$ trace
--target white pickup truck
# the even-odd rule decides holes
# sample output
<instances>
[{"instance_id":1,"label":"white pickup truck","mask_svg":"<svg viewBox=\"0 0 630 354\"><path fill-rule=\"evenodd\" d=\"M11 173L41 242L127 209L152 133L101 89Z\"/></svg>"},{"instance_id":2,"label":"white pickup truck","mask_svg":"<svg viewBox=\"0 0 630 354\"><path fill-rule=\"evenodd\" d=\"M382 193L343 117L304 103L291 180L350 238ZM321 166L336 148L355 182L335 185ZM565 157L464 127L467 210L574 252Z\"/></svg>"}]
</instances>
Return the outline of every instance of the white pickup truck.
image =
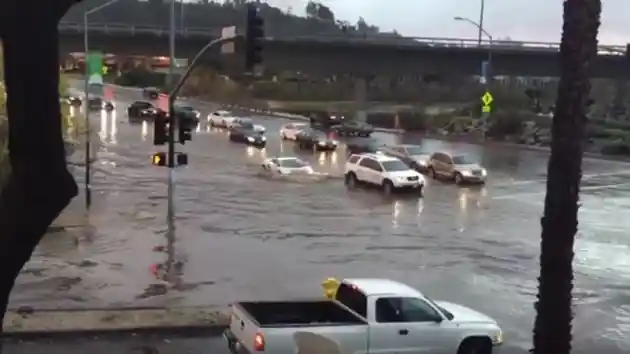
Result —
<instances>
[{"instance_id":1,"label":"white pickup truck","mask_svg":"<svg viewBox=\"0 0 630 354\"><path fill-rule=\"evenodd\" d=\"M234 304L229 328L223 333L232 354L250 354L262 352L277 354L305 354L309 353L328 354L403 354L435 353L452 354L494 354L503 341L503 334L496 321L467 307L442 301L434 301L407 285L389 279L346 279L342 281L333 281L332 290L329 280L323 284L328 299L266 302L242 302Z\"/></svg>"}]
</instances>

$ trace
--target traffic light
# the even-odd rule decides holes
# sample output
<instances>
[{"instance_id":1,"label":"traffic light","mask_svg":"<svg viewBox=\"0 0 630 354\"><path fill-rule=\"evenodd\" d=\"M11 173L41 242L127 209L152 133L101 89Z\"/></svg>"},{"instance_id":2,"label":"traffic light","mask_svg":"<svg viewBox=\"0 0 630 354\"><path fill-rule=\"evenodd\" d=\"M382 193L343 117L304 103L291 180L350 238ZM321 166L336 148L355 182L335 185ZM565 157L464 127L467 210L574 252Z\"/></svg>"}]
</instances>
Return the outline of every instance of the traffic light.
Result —
<instances>
[{"instance_id":1,"label":"traffic light","mask_svg":"<svg viewBox=\"0 0 630 354\"><path fill-rule=\"evenodd\" d=\"M152 155L152 164L156 166L166 166L167 162L167 157L165 152L159 152Z\"/></svg>"},{"instance_id":2,"label":"traffic light","mask_svg":"<svg viewBox=\"0 0 630 354\"><path fill-rule=\"evenodd\" d=\"M164 167L168 165L168 157L166 152L156 152L151 157L151 161L152 165L157 166ZM175 166L188 166L188 156L186 153L176 152L175 155Z\"/></svg>"},{"instance_id":3,"label":"traffic light","mask_svg":"<svg viewBox=\"0 0 630 354\"><path fill-rule=\"evenodd\" d=\"M168 141L169 136L168 135L168 117L166 116L166 112L162 111L163 110L158 110L154 120L154 132L153 139L154 145L165 145Z\"/></svg>"},{"instance_id":4,"label":"traffic light","mask_svg":"<svg viewBox=\"0 0 630 354\"><path fill-rule=\"evenodd\" d=\"M190 141L192 140L192 136L193 122L186 121L182 121L180 118L179 130L178 128L179 142L183 145L186 141Z\"/></svg>"},{"instance_id":5,"label":"traffic light","mask_svg":"<svg viewBox=\"0 0 630 354\"><path fill-rule=\"evenodd\" d=\"M184 166L188 165L188 155L185 153L180 153L176 154L176 160L177 166Z\"/></svg>"},{"instance_id":6,"label":"traffic light","mask_svg":"<svg viewBox=\"0 0 630 354\"><path fill-rule=\"evenodd\" d=\"M264 21L260 16L257 7L253 4L248 4L247 7L246 28L245 43L246 58L245 59L245 67L246 71L253 72L256 65L262 64L262 53L263 49L262 42L265 36L264 31Z\"/></svg>"}]
</instances>

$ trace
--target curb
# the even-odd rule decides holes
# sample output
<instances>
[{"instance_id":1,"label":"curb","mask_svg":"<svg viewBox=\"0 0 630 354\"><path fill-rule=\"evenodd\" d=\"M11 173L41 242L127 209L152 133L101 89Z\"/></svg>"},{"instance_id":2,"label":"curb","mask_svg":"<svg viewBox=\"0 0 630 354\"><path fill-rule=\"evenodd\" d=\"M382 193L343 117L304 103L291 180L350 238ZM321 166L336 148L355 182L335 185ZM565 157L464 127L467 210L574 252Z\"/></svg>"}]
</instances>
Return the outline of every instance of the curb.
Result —
<instances>
[{"instance_id":1,"label":"curb","mask_svg":"<svg viewBox=\"0 0 630 354\"><path fill-rule=\"evenodd\" d=\"M5 317L3 339L31 341L45 339L73 339L79 337L116 337L132 335L193 337L206 336L220 336L229 324L229 317L226 310L215 307L143 308L95 309L37 310L24 307L8 311Z\"/></svg>"}]
</instances>

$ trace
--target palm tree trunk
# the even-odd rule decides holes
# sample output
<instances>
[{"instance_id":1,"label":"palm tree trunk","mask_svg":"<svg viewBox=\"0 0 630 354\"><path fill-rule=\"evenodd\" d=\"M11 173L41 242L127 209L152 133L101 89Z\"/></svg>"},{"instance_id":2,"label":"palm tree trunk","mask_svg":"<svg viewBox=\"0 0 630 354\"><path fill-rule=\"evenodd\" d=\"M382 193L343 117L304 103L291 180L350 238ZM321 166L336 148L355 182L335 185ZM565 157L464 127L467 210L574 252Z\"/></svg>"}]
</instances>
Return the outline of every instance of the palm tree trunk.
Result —
<instances>
[{"instance_id":1,"label":"palm tree trunk","mask_svg":"<svg viewBox=\"0 0 630 354\"><path fill-rule=\"evenodd\" d=\"M558 89L552 128L551 154L548 165L547 190L545 201L544 214L541 220L542 227L539 286L538 299L536 306L537 313L533 332L534 354L569 354L571 350L572 331L573 247L578 224L578 208L584 133L586 122L585 105L590 93L589 70L590 64L597 54L597 36L600 23L601 0L564 0L564 20L560 54L561 76Z\"/></svg>"}]
</instances>

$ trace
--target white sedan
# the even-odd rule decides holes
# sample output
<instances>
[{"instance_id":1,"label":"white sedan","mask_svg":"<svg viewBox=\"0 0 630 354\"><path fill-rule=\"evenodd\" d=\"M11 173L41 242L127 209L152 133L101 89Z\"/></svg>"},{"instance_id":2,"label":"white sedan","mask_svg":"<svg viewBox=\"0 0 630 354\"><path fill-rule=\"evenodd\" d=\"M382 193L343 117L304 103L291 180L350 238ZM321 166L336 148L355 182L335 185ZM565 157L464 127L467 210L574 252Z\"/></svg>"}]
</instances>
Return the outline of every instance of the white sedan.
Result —
<instances>
[{"instance_id":1,"label":"white sedan","mask_svg":"<svg viewBox=\"0 0 630 354\"><path fill-rule=\"evenodd\" d=\"M232 115L230 111L220 110L211 113L207 116L207 120L211 126L221 128L228 128L233 122L237 118Z\"/></svg>"},{"instance_id":2,"label":"white sedan","mask_svg":"<svg viewBox=\"0 0 630 354\"><path fill-rule=\"evenodd\" d=\"M314 174L314 171L310 164L302 160L295 157L272 157L264 160L261 167L264 171L274 174L282 175L299 174L308 174L306 175Z\"/></svg>"},{"instance_id":3,"label":"white sedan","mask_svg":"<svg viewBox=\"0 0 630 354\"><path fill-rule=\"evenodd\" d=\"M280 135L283 140L296 140L297 138L297 134L307 128L308 128L309 125L305 123L290 123L283 125L280 130Z\"/></svg>"}]
</instances>

